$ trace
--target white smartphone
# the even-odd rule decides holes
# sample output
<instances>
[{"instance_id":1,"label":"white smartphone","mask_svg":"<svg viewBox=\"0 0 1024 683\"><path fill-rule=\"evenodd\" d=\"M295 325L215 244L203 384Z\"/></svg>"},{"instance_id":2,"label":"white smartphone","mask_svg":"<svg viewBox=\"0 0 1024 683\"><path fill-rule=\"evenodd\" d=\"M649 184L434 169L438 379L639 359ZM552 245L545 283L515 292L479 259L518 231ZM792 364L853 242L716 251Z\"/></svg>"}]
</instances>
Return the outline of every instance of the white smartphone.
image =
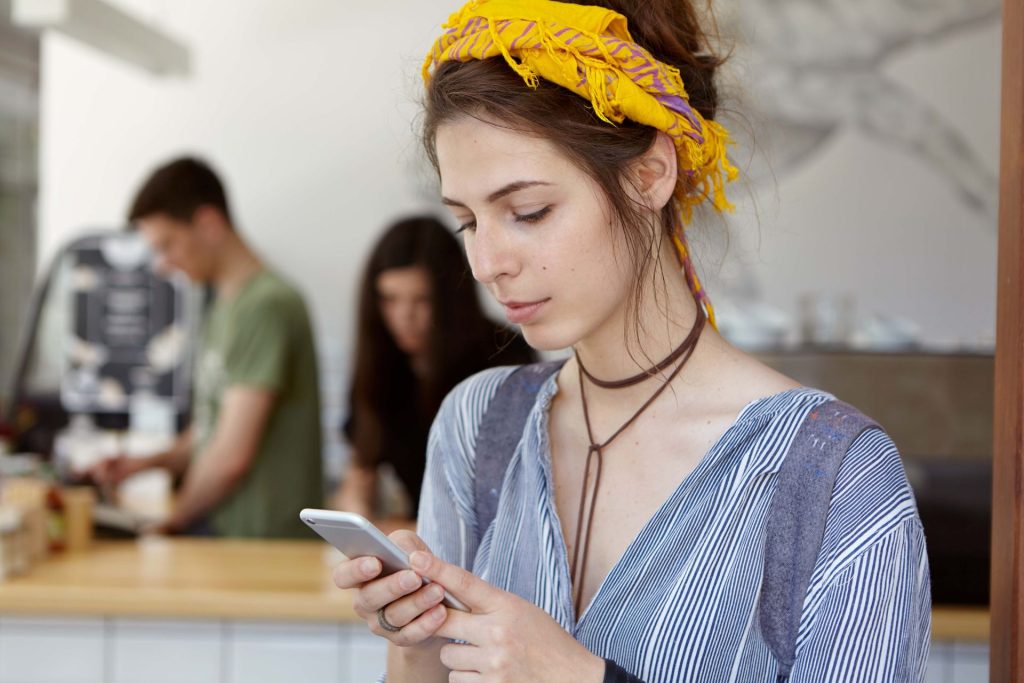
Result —
<instances>
[{"instance_id":1,"label":"white smartphone","mask_svg":"<svg viewBox=\"0 0 1024 683\"><path fill-rule=\"evenodd\" d=\"M355 513L307 508L300 511L300 519L348 559L369 556L378 558L382 564L382 577L410 568L407 554L395 544L379 529L364 517ZM446 591L443 604L454 609L469 611L465 605Z\"/></svg>"}]
</instances>

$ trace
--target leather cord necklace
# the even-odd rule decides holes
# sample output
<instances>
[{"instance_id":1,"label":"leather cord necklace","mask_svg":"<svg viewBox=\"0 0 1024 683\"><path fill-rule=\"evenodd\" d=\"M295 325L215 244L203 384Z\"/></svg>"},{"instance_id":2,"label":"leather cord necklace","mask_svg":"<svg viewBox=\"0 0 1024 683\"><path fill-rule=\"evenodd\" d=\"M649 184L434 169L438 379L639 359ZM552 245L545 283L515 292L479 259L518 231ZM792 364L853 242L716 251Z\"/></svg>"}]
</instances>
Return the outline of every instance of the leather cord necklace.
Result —
<instances>
[{"instance_id":1,"label":"leather cord necklace","mask_svg":"<svg viewBox=\"0 0 1024 683\"><path fill-rule=\"evenodd\" d=\"M706 321L704 312L698 304L695 322L687 338L667 357L652 368L626 379L609 381L596 378L587 371L577 353L576 358L579 370L580 392L589 445L583 479L572 560L570 567L571 578L575 587L574 606L578 619L580 613L585 571L588 555L591 526L594 514L594 508L600 485L602 466L602 451L629 427L660 395L680 372L694 351ZM680 361L666 379L635 413L601 444L596 443L591 426L584 384L584 377L599 387L615 389L633 386L666 369L676 360ZM591 466L596 458L596 465L594 486L588 497L587 492Z\"/></svg>"}]
</instances>

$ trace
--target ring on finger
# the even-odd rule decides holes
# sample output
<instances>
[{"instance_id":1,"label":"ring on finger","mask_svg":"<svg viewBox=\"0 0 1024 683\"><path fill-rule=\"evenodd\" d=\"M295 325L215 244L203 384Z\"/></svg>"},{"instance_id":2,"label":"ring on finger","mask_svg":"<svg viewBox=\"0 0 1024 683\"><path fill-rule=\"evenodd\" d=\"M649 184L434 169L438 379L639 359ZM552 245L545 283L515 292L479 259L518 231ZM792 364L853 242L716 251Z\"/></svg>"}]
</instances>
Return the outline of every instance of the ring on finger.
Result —
<instances>
[{"instance_id":1,"label":"ring on finger","mask_svg":"<svg viewBox=\"0 0 1024 683\"><path fill-rule=\"evenodd\" d=\"M400 631L401 627L396 626L387 620L384 610L386 608L382 607L376 611L379 626L384 630L390 633L395 633Z\"/></svg>"}]
</instances>

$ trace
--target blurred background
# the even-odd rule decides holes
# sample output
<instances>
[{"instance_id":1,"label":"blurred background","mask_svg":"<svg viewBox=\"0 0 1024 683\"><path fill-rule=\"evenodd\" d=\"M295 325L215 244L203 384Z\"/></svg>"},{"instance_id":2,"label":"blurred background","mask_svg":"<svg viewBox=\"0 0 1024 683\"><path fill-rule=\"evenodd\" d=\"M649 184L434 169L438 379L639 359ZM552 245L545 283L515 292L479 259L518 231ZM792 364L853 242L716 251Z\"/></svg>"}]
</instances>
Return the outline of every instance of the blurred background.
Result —
<instances>
[{"instance_id":1,"label":"blurred background","mask_svg":"<svg viewBox=\"0 0 1024 683\"><path fill-rule=\"evenodd\" d=\"M988 536L995 289L1001 23L999 0L725 0L717 7L724 48L734 51L722 75L724 120L738 140L732 155L745 173L732 190L735 214L697 220L691 239L724 335L805 383L831 391L877 418L900 446L925 519L938 604L962 606L937 627L930 681L982 681L986 674ZM330 482L339 480L348 455L338 429L348 409L344 391L351 372L354 314L360 268L383 225L414 212L445 214L416 133L421 62L442 21L455 7L448 1L200 0L0 0L0 397L11 447L52 461L56 441L74 428L66 381L72 352L64 340L75 321L75 272L90 238L120 228L140 179L169 157L195 153L211 161L225 179L239 230L261 255L298 285L312 311L321 375L325 471ZM0 584L0 680L130 680L132 659L101 660L102 679L79 667L59 675L25 674L12 653L46 633L82 649L112 633L154 644L194 615L141 610L145 625L97 608L69 626L22 595L5 596ZM234 641L221 625L239 616L229 610L204 623L211 639L235 644L213 651L217 672L249 645L264 653L312 642L336 681L376 667L380 649L346 626L323 626L324 615L298 614L245 624ZM165 313L180 321L184 339L174 362L185 369L201 295L179 282L170 286ZM179 384L162 392L178 421L187 420L188 373L182 370ZM34 444L19 443L16 435L46 415L46 433ZM272 680L272 662L251 674ZM301 622L295 632L283 630L281 619ZM136 372L130 386L155 381Z\"/></svg>"}]
</instances>

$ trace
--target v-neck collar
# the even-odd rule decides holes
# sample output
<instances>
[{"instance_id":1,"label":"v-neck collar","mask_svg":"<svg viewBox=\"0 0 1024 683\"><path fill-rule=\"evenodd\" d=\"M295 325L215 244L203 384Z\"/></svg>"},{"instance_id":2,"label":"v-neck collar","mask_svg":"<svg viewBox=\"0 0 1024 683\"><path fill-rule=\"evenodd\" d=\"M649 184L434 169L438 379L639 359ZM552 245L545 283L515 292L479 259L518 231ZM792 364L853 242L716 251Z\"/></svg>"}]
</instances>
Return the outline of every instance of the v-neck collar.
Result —
<instances>
[{"instance_id":1,"label":"v-neck collar","mask_svg":"<svg viewBox=\"0 0 1024 683\"><path fill-rule=\"evenodd\" d=\"M634 547L660 523L669 510L678 507L678 502L685 492L703 478L706 472L716 464L721 451L732 435L740 426L776 412L791 402L787 399L792 395L825 393L805 386L796 387L751 401L742 408L729 426L642 526L606 574L580 615L576 615L572 600L573 588L569 570L567 546L554 498L552 458L548 433L551 404L558 391L556 372L541 387L534 409L541 412L534 422L537 432L539 459L543 472L544 484L547 493L545 503L549 517L553 521L558 580L568 590L560 591L559 599L574 633L578 632L593 607L602 596L606 585L624 571L633 553Z\"/></svg>"}]
</instances>

